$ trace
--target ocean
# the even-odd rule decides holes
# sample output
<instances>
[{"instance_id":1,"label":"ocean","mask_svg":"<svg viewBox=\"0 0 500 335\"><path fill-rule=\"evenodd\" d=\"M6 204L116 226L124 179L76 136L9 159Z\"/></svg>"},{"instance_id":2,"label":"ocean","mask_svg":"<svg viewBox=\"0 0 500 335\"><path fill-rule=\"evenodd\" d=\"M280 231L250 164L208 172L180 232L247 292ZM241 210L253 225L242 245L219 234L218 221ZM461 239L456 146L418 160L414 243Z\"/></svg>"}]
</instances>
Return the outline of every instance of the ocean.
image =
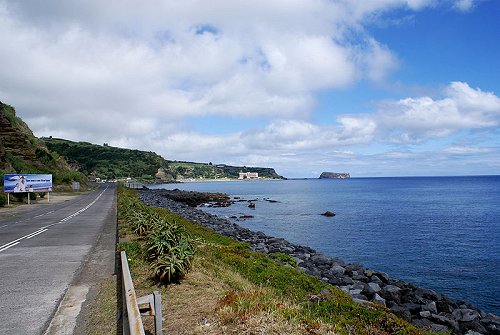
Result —
<instances>
[{"instance_id":1,"label":"ocean","mask_svg":"<svg viewBox=\"0 0 500 335\"><path fill-rule=\"evenodd\" d=\"M284 238L293 243L311 247L329 256L341 258L345 261L353 263L357 262L375 270L386 272L391 276L446 294L452 298L465 300L485 311L500 315L500 176L472 176L468 177L419 177L320 179L260 181L201 182L155 185L150 188L180 189L207 192L220 192L247 200L257 200L255 209L249 209L246 202L238 202L226 208L201 208L206 211L227 218L247 214L254 215L252 219L231 219L236 223L251 230L263 232L267 235ZM327 210L337 214L333 218L319 215Z\"/></svg>"}]
</instances>

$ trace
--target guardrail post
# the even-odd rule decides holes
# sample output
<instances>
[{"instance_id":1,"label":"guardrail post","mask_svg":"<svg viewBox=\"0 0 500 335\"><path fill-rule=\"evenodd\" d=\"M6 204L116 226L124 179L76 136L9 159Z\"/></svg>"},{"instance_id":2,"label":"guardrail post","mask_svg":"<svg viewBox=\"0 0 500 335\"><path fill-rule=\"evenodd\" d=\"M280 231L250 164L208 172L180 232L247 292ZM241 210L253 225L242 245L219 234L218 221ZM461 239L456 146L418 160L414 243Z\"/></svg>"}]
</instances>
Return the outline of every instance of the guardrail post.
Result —
<instances>
[{"instance_id":1,"label":"guardrail post","mask_svg":"<svg viewBox=\"0 0 500 335\"><path fill-rule=\"evenodd\" d=\"M124 334L139 335L145 335L140 312L138 307L136 294L134 288L131 276L127 258L125 251L121 251L122 276L123 282L123 290L124 308L123 315L125 316L123 320L124 324ZM128 324L128 327L125 325Z\"/></svg>"},{"instance_id":2,"label":"guardrail post","mask_svg":"<svg viewBox=\"0 0 500 335\"><path fill-rule=\"evenodd\" d=\"M154 305L155 325L155 331L156 335L162 335L162 323L163 319L162 314L162 303L161 296L159 291L154 291L153 293L154 301Z\"/></svg>"},{"instance_id":3,"label":"guardrail post","mask_svg":"<svg viewBox=\"0 0 500 335\"><path fill-rule=\"evenodd\" d=\"M161 295L159 291L154 291L153 294L141 297L137 297L134 288L125 251L121 251L122 277L123 314L123 335L145 335L141 315L145 315L154 316L155 330L155 335L162 335L162 306ZM147 307L140 308L139 305L147 305Z\"/></svg>"}]
</instances>

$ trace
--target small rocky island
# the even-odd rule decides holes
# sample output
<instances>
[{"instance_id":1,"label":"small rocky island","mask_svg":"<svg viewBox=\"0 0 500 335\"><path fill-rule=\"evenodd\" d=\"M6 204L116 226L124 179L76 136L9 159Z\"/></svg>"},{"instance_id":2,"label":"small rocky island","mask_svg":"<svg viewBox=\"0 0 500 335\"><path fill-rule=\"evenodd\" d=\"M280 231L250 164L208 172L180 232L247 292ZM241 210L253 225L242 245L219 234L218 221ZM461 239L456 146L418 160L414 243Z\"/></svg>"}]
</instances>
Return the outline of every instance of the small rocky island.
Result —
<instances>
[{"instance_id":1,"label":"small rocky island","mask_svg":"<svg viewBox=\"0 0 500 335\"><path fill-rule=\"evenodd\" d=\"M326 172L322 172L319 178L320 179L341 179L350 178L350 174L348 173L342 173Z\"/></svg>"}]
</instances>

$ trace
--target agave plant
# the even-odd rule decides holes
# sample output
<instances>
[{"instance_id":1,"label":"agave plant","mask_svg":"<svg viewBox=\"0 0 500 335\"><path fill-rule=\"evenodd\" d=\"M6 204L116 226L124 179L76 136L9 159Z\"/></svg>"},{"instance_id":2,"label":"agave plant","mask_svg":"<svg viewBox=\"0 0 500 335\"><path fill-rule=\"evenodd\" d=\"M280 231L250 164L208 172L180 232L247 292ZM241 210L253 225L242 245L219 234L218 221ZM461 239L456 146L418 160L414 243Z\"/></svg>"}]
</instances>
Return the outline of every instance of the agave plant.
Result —
<instances>
[{"instance_id":1,"label":"agave plant","mask_svg":"<svg viewBox=\"0 0 500 335\"><path fill-rule=\"evenodd\" d=\"M170 283L178 280L185 276L191 265L191 259L194 254L194 248L187 241L183 241L183 243L171 249L170 253L157 258L152 262L151 266L156 276L161 282Z\"/></svg>"},{"instance_id":2,"label":"agave plant","mask_svg":"<svg viewBox=\"0 0 500 335\"><path fill-rule=\"evenodd\" d=\"M169 220L151 207L144 205L132 192L122 192L118 202L120 217L124 219L136 234L144 237L145 246L151 263L151 267L155 275L160 282L167 283L178 280L186 274L191 266L191 261L195 251L193 240L182 225L173 220Z\"/></svg>"},{"instance_id":3,"label":"agave plant","mask_svg":"<svg viewBox=\"0 0 500 335\"><path fill-rule=\"evenodd\" d=\"M134 221L135 227L134 231L137 235L142 236L146 235L149 230L151 224L147 217L141 217L139 218L138 218Z\"/></svg>"}]
</instances>

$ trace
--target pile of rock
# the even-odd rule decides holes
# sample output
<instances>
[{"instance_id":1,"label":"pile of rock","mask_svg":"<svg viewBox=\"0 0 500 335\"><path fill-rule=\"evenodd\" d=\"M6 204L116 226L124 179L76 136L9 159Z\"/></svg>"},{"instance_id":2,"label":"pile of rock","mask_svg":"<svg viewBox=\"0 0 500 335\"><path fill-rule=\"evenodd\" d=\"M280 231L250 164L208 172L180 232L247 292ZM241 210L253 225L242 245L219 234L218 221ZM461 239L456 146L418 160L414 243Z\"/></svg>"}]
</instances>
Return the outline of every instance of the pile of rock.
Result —
<instances>
[{"instance_id":1,"label":"pile of rock","mask_svg":"<svg viewBox=\"0 0 500 335\"><path fill-rule=\"evenodd\" d=\"M253 251L268 253L280 252L289 255L296 260L299 270L315 276L322 280L338 287L347 293L356 301L360 303L369 302L377 303L388 307L392 312L419 327L439 333L447 333L449 328L456 334L500 334L500 317L489 313L485 313L463 301L458 301L428 289L420 288L404 281L391 278L385 273L368 269L357 263L349 264L337 258L328 257L308 247L293 244L281 238L270 237L261 232L254 232L229 221L174 201L153 191L140 191L139 195L143 202L149 205L166 208L192 221L212 229L221 234L249 244Z\"/></svg>"},{"instance_id":2,"label":"pile of rock","mask_svg":"<svg viewBox=\"0 0 500 335\"><path fill-rule=\"evenodd\" d=\"M191 207L195 207L202 204L207 204L211 207L227 207L234 203L230 200L228 195L220 193L211 193L191 191L186 191L177 189L171 190L159 189L161 190L155 190L154 192L177 202L180 202L186 204Z\"/></svg>"}]
</instances>

